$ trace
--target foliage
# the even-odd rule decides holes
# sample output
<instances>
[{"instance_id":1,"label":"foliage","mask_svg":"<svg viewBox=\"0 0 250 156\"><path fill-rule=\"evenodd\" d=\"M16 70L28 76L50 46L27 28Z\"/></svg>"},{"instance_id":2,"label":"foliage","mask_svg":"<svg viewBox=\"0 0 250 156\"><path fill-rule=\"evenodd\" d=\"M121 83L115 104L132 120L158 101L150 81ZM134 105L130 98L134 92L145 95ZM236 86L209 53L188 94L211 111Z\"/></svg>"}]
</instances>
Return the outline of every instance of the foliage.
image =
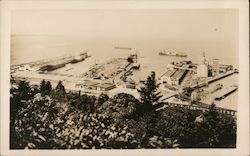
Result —
<instances>
[{"instance_id":1,"label":"foliage","mask_svg":"<svg viewBox=\"0 0 250 156\"><path fill-rule=\"evenodd\" d=\"M17 95L19 99L24 100L30 99L31 95L32 97L31 89L29 85L29 82L25 80L21 80L20 82L19 80L18 87L16 90L16 93L19 95Z\"/></svg>"},{"instance_id":2,"label":"foliage","mask_svg":"<svg viewBox=\"0 0 250 156\"><path fill-rule=\"evenodd\" d=\"M55 99L60 101L61 100L67 100L67 98L65 88L62 83L62 81L59 81L55 89L52 94L52 97Z\"/></svg>"},{"instance_id":3,"label":"foliage","mask_svg":"<svg viewBox=\"0 0 250 156\"><path fill-rule=\"evenodd\" d=\"M115 96L104 103L98 108L98 112L106 116L108 116L115 120L113 121L115 122L119 122L124 119L128 118L133 114L136 109L137 104L138 106L139 101L133 96L129 94L124 93L120 93L116 95Z\"/></svg>"},{"instance_id":4,"label":"foliage","mask_svg":"<svg viewBox=\"0 0 250 156\"><path fill-rule=\"evenodd\" d=\"M109 96L107 94L101 93L98 98L96 106L97 107L99 108L102 104L109 100Z\"/></svg>"},{"instance_id":5,"label":"foliage","mask_svg":"<svg viewBox=\"0 0 250 156\"><path fill-rule=\"evenodd\" d=\"M103 148L107 149L160 148L213 147L235 147L236 143L236 119L218 112L215 105L211 105L208 111L205 112L192 110L182 107L168 107L159 111L155 111L154 105L161 103L160 96L157 91L157 85L153 73L148 79L145 86L140 89L145 90L147 94L141 96L140 101L130 94L121 93L111 97L103 93L98 97L86 95L80 95L76 93L66 92L62 82L59 82L56 88L51 90L51 94L42 92L38 93L31 87L27 81L12 82L17 85L12 85L10 103L11 108L10 127L10 145L11 149L21 149L25 148L34 149L98 149ZM45 91L47 82L41 82L40 89Z\"/></svg>"},{"instance_id":6,"label":"foliage","mask_svg":"<svg viewBox=\"0 0 250 156\"><path fill-rule=\"evenodd\" d=\"M236 123L235 119L231 117L224 114L220 114L217 110L215 104L212 104L209 109L208 111L203 114L203 121L197 125L198 129L199 129L198 133L200 137L197 139L199 143L198 145L201 147L235 147L236 141Z\"/></svg>"},{"instance_id":7,"label":"foliage","mask_svg":"<svg viewBox=\"0 0 250 156\"><path fill-rule=\"evenodd\" d=\"M140 95L140 101L142 105L138 109L140 113L151 111L154 111L155 109L160 107L162 103L161 99L162 97L161 93L158 91L159 83L158 85L155 76L155 72L152 72L150 76L149 76L144 84L138 91Z\"/></svg>"},{"instance_id":8,"label":"foliage","mask_svg":"<svg viewBox=\"0 0 250 156\"><path fill-rule=\"evenodd\" d=\"M25 100L31 99L34 95L34 93L29 85L29 82L25 80L21 80L17 82L13 82L16 84L10 89L11 94L10 103L11 117L15 117L17 113L17 111L23 107L23 104Z\"/></svg>"},{"instance_id":9,"label":"foliage","mask_svg":"<svg viewBox=\"0 0 250 156\"><path fill-rule=\"evenodd\" d=\"M75 106L75 108L82 110L85 112L94 112L95 110L95 105L96 97L94 96L82 95L80 96L75 100L76 101L71 104L74 106Z\"/></svg>"},{"instance_id":10,"label":"foliage","mask_svg":"<svg viewBox=\"0 0 250 156\"><path fill-rule=\"evenodd\" d=\"M44 80L43 79L40 85L40 93L43 95L49 95L51 93L52 87L50 81L47 81L47 82Z\"/></svg>"},{"instance_id":11,"label":"foliage","mask_svg":"<svg viewBox=\"0 0 250 156\"><path fill-rule=\"evenodd\" d=\"M54 119L55 114L56 116L57 110L55 107L55 105L48 96L42 97L41 94L36 94L33 100L29 100L25 102L24 101L23 107L18 110L18 114L17 114L15 122L11 123L14 124L11 129L15 132L16 135L12 136L11 140L11 144L12 148L18 147L19 148L26 148L24 147L33 148L49 148L52 144L53 146L53 140L50 140L54 137L53 136L52 132L49 127L49 122Z\"/></svg>"}]
</instances>

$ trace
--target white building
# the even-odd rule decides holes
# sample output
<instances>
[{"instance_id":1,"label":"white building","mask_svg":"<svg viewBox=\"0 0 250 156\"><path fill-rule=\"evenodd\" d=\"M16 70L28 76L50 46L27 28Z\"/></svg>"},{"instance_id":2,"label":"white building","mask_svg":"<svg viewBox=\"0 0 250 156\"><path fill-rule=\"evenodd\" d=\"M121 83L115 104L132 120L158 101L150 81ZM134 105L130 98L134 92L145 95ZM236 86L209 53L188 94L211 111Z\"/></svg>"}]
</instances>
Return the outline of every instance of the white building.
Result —
<instances>
[{"instance_id":1,"label":"white building","mask_svg":"<svg viewBox=\"0 0 250 156\"><path fill-rule=\"evenodd\" d=\"M162 84L172 85L173 83L172 78L171 78L175 73L177 70L175 69L170 70L172 69L168 69L166 73L163 74L160 78L160 80Z\"/></svg>"},{"instance_id":2,"label":"white building","mask_svg":"<svg viewBox=\"0 0 250 156\"><path fill-rule=\"evenodd\" d=\"M212 64L213 62L212 67L212 75L214 76L218 74L219 72L220 60L216 58L212 60Z\"/></svg>"},{"instance_id":3,"label":"white building","mask_svg":"<svg viewBox=\"0 0 250 156\"><path fill-rule=\"evenodd\" d=\"M191 95L191 99L193 100L197 100L198 98L198 93L195 91L193 91Z\"/></svg>"},{"instance_id":4,"label":"white building","mask_svg":"<svg viewBox=\"0 0 250 156\"><path fill-rule=\"evenodd\" d=\"M201 64L197 66L197 77L208 77L208 66L205 64Z\"/></svg>"},{"instance_id":5,"label":"white building","mask_svg":"<svg viewBox=\"0 0 250 156\"><path fill-rule=\"evenodd\" d=\"M203 56L200 63L197 67L197 77L208 77L208 62L205 56L205 53L203 53Z\"/></svg>"},{"instance_id":6,"label":"white building","mask_svg":"<svg viewBox=\"0 0 250 156\"><path fill-rule=\"evenodd\" d=\"M21 67L20 66L19 71L36 71L36 69L32 68L28 65L25 65Z\"/></svg>"}]
</instances>

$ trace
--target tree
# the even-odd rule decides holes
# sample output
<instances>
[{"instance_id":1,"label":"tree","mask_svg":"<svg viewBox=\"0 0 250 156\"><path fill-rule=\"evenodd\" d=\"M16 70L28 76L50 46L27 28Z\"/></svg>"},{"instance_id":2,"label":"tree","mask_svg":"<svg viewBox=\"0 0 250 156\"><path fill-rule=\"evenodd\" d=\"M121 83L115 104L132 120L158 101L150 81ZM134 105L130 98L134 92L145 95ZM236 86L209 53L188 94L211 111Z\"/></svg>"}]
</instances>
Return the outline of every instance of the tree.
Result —
<instances>
[{"instance_id":1,"label":"tree","mask_svg":"<svg viewBox=\"0 0 250 156\"><path fill-rule=\"evenodd\" d=\"M203 114L204 118L203 117L203 121L200 126L200 138L204 140L201 140L201 146L208 147L235 147L236 141L236 126L235 119L232 117L218 112L216 107L214 103L209 107L209 110Z\"/></svg>"},{"instance_id":2,"label":"tree","mask_svg":"<svg viewBox=\"0 0 250 156\"><path fill-rule=\"evenodd\" d=\"M47 96L41 96L41 94L36 94L34 98L31 100L25 102L22 111L18 111L17 118L12 120L11 123L10 149L31 148L48 149L53 147L55 145L59 146L56 144L56 140L53 138L55 137L51 128L51 126L55 120L57 115L57 111L56 104Z\"/></svg>"},{"instance_id":3,"label":"tree","mask_svg":"<svg viewBox=\"0 0 250 156\"><path fill-rule=\"evenodd\" d=\"M236 123L234 118L225 114L219 113L214 103L210 106L210 107L208 111L203 114L203 121L198 125L197 136L199 136L199 138L197 138L199 144L196 146L203 147L235 147L236 143Z\"/></svg>"},{"instance_id":4,"label":"tree","mask_svg":"<svg viewBox=\"0 0 250 156\"><path fill-rule=\"evenodd\" d=\"M118 94L114 96L102 104L97 110L99 112L105 116L109 116L117 123L118 123L123 120L129 118L130 118L136 113L134 113L139 102L138 101L134 96L126 93L118 93Z\"/></svg>"},{"instance_id":5,"label":"tree","mask_svg":"<svg viewBox=\"0 0 250 156\"><path fill-rule=\"evenodd\" d=\"M56 87L56 91L60 91L65 93L65 88L62 83L62 81L59 81Z\"/></svg>"},{"instance_id":6,"label":"tree","mask_svg":"<svg viewBox=\"0 0 250 156\"><path fill-rule=\"evenodd\" d=\"M47 81L47 82L44 80L43 79L40 85L40 91L42 95L49 95L51 93L52 87L50 81Z\"/></svg>"},{"instance_id":7,"label":"tree","mask_svg":"<svg viewBox=\"0 0 250 156\"><path fill-rule=\"evenodd\" d=\"M220 120L218 124L220 127L218 133L219 133L218 138L219 142L218 146L221 147L231 147L235 148L236 146L236 131L237 133L236 119L233 117L222 114L221 115Z\"/></svg>"},{"instance_id":8,"label":"tree","mask_svg":"<svg viewBox=\"0 0 250 156\"><path fill-rule=\"evenodd\" d=\"M43 94L46 90L46 83L44 79L43 79L40 84L40 92Z\"/></svg>"},{"instance_id":9,"label":"tree","mask_svg":"<svg viewBox=\"0 0 250 156\"><path fill-rule=\"evenodd\" d=\"M208 146L214 146L217 142L218 144L218 131L216 130L220 130L216 128L218 128L219 117L219 113L217 112L215 104L213 104L215 103L211 104L211 106L210 106L208 111L204 113L204 123L203 127L207 129L207 134L206 132L207 136Z\"/></svg>"},{"instance_id":10,"label":"tree","mask_svg":"<svg viewBox=\"0 0 250 156\"><path fill-rule=\"evenodd\" d=\"M65 100L67 98L65 88L62 83L62 81L59 81L57 85L53 94L53 97L58 100Z\"/></svg>"},{"instance_id":11,"label":"tree","mask_svg":"<svg viewBox=\"0 0 250 156\"><path fill-rule=\"evenodd\" d=\"M50 81L47 81L46 86L46 90L49 95L52 89L52 86Z\"/></svg>"},{"instance_id":12,"label":"tree","mask_svg":"<svg viewBox=\"0 0 250 156\"><path fill-rule=\"evenodd\" d=\"M101 93L98 98L97 102L96 103L96 107L98 108L105 102L109 100L109 96L107 94Z\"/></svg>"},{"instance_id":13,"label":"tree","mask_svg":"<svg viewBox=\"0 0 250 156\"><path fill-rule=\"evenodd\" d=\"M31 98L31 95L32 97L30 90L31 92L31 89L29 85L29 84L30 83L25 80L21 80L20 82L19 80L17 91L18 95L21 100L27 100Z\"/></svg>"},{"instance_id":14,"label":"tree","mask_svg":"<svg viewBox=\"0 0 250 156\"><path fill-rule=\"evenodd\" d=\"M84 95L82 95L71 104L76 107L76 108L85 112L91 113L95 111L95 105L96 97L94 96Z\"/></svg>"},{"instance_id":15,"label":"tree","mask_svg":"<svg viewBox=\"0 0 250 156\"><path fill-rule=\"evenodd\" d=\"M174 107L171 107L157 111L157 114L161 114L161 115L156 122L158 123L153 127L156 132L160 136L162 136L168 138L177 139L179 144L180 144L180 147L192 147L196 145L198 144L196 143L194 138L197 136L198 138L196 131L195 132L196 126L195 121L196 117L200 115L202 111L194 110L190 110L186 108L178 106Z\"/></svg>"},{"instance_id":16,"label":"tree","mask_svg":"<svg viewBox=\"0 0 250 156\"><path fill-rule=\"evenodd\" d=\"M161 99L162 97L161 93L158 91L159 83L158 85L155 76L155 72L152 72L150 76L148 76L147 80L144 84L138 91L140 95L140 101L142 105L139 108L140 111L148 112L160 107L162 103Z\"/></svg>"}]
</instances>

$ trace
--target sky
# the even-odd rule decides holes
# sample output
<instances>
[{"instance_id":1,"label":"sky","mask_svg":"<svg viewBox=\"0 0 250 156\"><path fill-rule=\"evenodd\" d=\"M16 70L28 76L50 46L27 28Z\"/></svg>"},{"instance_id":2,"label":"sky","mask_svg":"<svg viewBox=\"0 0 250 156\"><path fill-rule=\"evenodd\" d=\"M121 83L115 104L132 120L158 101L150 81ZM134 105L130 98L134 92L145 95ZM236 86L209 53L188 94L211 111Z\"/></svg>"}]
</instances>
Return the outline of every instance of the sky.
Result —
<instances>
[{"instance_id":1,"label":"sky","mask_svg":"<svg viewBox=\"0 0 250 156\"><path fill-rule=\"evenodd\" d=\"M16 10L12 12L11 25L11 36L48 36L45 38L24 38L12 39L12 47L13 55L32 53L41 51L42 56L46 52L48 53L58 51L68 51L72 50L79 51L80 47L89 49L93 52L99 53L103 51L107 52L112 50L110 47L122 45L136 48L142 52L147 54L156 52L163 49L177 51L183 51L190 54L191 53L195 56L201 55L204 52L208 53L211 58L217 57L223 60L227 60L227 63L238 64L238 9L211 9L78 9L58 10L60 9L42 10L35 9L27 10ZM73 40L67 40L68 37ZM59 47L54 45L63 45Z\"/></svg>"},{"instance_id":2,"label":"sky","mask_svg":"<svg viewBox=\"0 0 250 156\"><path fill-rule=\"evenodd\" d=\"M92 37L141 37L164 38L171 38L194 39L204 38L210 40L218 39L219 40L231 40L238 36L237 27L237 10L229 9L118 9L84 9L82 10L29 10L13 11L11 29L12 35L74 35Z\"/></svg>"}]
</instances>

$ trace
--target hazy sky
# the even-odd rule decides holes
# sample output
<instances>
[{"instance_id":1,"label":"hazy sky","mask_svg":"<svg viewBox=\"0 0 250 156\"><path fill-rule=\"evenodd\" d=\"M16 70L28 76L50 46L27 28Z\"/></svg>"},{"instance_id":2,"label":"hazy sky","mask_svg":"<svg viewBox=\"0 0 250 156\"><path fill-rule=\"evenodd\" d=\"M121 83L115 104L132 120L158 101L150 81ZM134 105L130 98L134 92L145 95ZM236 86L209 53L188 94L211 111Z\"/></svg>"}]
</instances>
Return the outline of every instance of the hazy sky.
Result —
<instances>
[{"instance_id":1,"label":"hazy sky","mask_svg":"<svg viewBox=\"0 0 250 156\"><path fill-rule=\"evenodd\" d=\"M229 9L118 9L120 10L112 9L88 9L83 10L32 10L14 11L12 15L12 35L71 35L75 35L95 37L139 37L162 38L200 39L201 38L208 40L231 40L236 38L238 33L237 30L237 10Z\"/></svg>"},{"instance_id":2,"label":"hazy sky","mask_svg":"<svg viewBox=\"0 0 250 156\"><path fill-rule=\"evenodd\" d=\"M212 58L216 57L236 65L238 64L238 9L84 9L80 10L72 9L70 10L17 10L12 12L11 35L26 35L30 36L37 35L42 35L34 38L17 38L12 40L12 48L13 54L26 55L29 50L32 55L35 51L38 53L40 47L41 54L49 53L59 51L79 51L79 47L89 49L93 53L110 52L115 45L122 45L136 48L145 54L152 54L162 49L178 51L183 51L191 55L199 56L205 51ZM63 45L60 49L57 45ZM45 38L40 36L47 36Z\"/></svg>"}]
</instances>

